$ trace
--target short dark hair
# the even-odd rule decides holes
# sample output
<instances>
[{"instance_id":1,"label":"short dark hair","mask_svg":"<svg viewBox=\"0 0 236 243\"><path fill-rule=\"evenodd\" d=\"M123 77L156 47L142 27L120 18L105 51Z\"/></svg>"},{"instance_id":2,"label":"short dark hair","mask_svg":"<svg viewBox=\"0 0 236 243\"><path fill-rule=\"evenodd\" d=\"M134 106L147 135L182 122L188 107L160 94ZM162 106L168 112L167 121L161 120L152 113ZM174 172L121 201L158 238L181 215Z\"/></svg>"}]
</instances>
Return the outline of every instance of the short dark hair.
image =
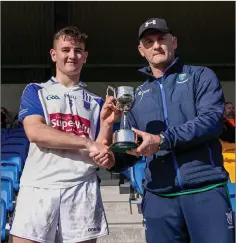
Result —
<instances>
[{"instance_id":1,"label":"short dark hair","mask_svg":"<svg viewBox=\"0 0 236 243\"><path fill-rule=\"evenodd\" d=\"M77 41L82 42L86 45L86 41L88 37L87 34L84 33L80 31L79 30L77 27L73 26L68 26L64 28L55 33L53 40L53 47L55 47L55 43L59 38L64 37L64 40L69 37L70 38L71 38L77 42Z\"/></svg>"},{"instance_id":2,"label":"short dark hair","mask_svg":"<svg viewBox=\"0 0 236 243\"><path fill-rule=\"evenodd\" d=\"M2 110L3 108L4 112L8 112L8 111L5 107L1 107Z\"/></svg>"},{"instance_id":3,"label":"short dark hair","mask_svg":"<svg viewBox=\"0 0 236 243\"><path fill-rule=\"evenodd\" d=\"M230 104L235 105L231 102L226 102L225 105Z\"/></svg>"}]
</instances>

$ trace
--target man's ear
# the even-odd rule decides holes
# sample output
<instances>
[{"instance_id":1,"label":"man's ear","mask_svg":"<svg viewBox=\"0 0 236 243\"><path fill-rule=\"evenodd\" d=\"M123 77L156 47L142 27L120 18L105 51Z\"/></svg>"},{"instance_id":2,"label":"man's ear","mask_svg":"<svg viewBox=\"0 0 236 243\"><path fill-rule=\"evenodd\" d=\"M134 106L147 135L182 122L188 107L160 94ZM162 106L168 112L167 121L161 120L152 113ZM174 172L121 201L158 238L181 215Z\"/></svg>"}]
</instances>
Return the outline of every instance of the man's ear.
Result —
<instances>
[{"instance_id":1,"label":"man's ear","mask_svg":"<svg viewBox=\"0 0 236 243\"><path fill-rule=\"evenodd\" d=\"M84 55L84 59L83 63L86 63L88 56L88 52L85 52Z\"/></svg>"},{"instance_id":2,"label":"man's ear","mask_svg":"<svg viewBox=\"0 0 236 243\"><path fill-rule=\"evenodd\" d=\"M50 52L51 58L53 62L56 62L56 53L55 49L51 49Z\"/></svg>"},{"instance_id":3,"label":"man's ear","mask_svg":"<svg viewBox=\"0 0 236 243\"><path fill-rule=\"evenodd\" d=\"M142 57L144 57L144 53L142 48L144 48L140 45L142 44L139 44L138 47L139 52Z\"/></svg>"},{"instance_id":4,"label":"man's ear","mask_svg":"<svg viewBox=\"0 0 236 243\"><path fill-rule=\"evenodd\" d=\"M173 36L172 38L172 42L175 50L176 49L177 49L178 44L177 43L177 37Z\"/></svg>"}]
</instances>

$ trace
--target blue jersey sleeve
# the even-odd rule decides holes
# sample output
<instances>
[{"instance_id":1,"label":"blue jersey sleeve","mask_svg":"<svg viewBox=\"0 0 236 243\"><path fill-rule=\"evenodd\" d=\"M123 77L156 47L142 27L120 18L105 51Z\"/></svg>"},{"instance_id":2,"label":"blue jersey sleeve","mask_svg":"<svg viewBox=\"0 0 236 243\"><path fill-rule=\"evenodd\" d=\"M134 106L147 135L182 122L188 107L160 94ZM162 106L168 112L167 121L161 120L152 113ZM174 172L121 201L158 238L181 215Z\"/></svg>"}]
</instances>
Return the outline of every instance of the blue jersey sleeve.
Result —
<instances>
[{"instance_id":1,"label":"blue jersey sleeve","mask_svg":"<svg viewBox=\"0 0 236 243\"><path fill-rule=\"evenodd\" d=\"M40 115L44 117L44 113L43 108L38 95L38 90L42 88L39 85L35 84L30 84L28 85L27 85L23 92L20 103L20 106L18 120L19 123L22 123L23 119L27 116L32 115Z\"/></svg>"}]
</instances>

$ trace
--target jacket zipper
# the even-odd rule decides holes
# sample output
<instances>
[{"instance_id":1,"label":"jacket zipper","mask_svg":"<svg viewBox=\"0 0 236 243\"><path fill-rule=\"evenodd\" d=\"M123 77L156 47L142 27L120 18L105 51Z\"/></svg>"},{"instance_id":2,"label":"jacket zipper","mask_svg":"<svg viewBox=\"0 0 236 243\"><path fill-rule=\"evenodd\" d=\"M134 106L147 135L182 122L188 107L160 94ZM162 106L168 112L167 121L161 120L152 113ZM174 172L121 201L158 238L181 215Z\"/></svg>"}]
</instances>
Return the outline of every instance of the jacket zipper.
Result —
<instances>
[{"instance_id":1,"label":"jacket zipper","mask_svg":"<svg viewBox=\"0 0 236 243\"><path fill-rule=\"evenodd\" d=\"M165 94L163 84L164 79L162 76L161 82L158 81L161 91L162 102L164 114L164 117L166 126L168 126L169 122L168 124L168 117L166 103ZM177 174L177 178L178 184L181 188L183 188L181 174L180 176L180 171L177 161L175 154L171 150L174 166Z\"/></svg>"},{"instance_id":2,"label":"jacket zipper","mask_svg":"<svg viewBox=\"0 0 236 243\"><path fill-rule=\"evenodd\" d=\"M207 147L209 155L210 161L213 167L215 167L215 164L212 157L212 153L211 149L209 145L207 145Z\"/></svg>"}]
</instances>

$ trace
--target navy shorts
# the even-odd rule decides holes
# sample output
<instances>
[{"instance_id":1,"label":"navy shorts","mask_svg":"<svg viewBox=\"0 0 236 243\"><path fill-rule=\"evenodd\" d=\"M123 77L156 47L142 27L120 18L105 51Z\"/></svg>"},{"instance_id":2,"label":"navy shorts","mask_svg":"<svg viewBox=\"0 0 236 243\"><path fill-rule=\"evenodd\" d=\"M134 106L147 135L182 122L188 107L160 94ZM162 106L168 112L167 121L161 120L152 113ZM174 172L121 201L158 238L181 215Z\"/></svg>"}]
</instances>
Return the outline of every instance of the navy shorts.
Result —
<instances>
[{"instance_id":1,"label":"navy shorts","mask_svg":"<svg viewBox=\"0 0 236 243\"><path fill-rule=\"evenodd\" d=\"M193 194L177 196L178 197L162 197L146 191L142 203L142 210L144 218L144 222L146 233L146 239L147 243L217 243L235 243L235 237L234 218L229 198L224 186L221 186L208 191Z\"/></svg>"}]
</instances>

